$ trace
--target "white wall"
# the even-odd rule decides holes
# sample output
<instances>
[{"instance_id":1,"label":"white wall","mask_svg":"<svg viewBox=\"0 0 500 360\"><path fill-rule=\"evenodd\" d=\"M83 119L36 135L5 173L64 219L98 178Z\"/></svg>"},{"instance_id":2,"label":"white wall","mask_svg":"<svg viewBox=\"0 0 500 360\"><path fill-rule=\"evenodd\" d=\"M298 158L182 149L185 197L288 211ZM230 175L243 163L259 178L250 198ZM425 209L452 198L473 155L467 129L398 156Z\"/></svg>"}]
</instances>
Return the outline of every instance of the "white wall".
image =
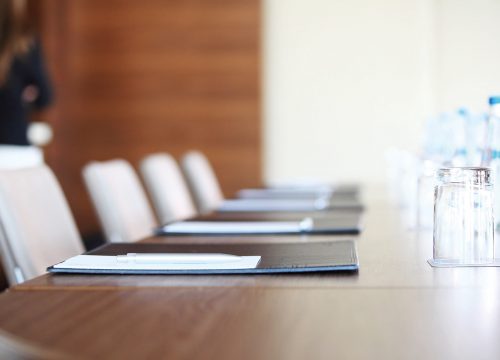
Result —
<instances>
[{"instance_id":1,"label":"white wall","mask_svg":"<svg viewBox=\"0 0 500 360\"><path fill-rule=\"evenodd\" d=\"M488 94L500 88L500 43L498 39L500 23L500 1L489 0L265 0L263 40L264 48L263 108L264 128L264 172L266 180L278 180L294 177L316 177L326 180L351 180L365 182L381 182L385 180L384 152L390 145L415 151L419 148L420 132L427 116L442 110L450 110L459 105L479 107L484 103Z\"/></svg>"},{"instance_id":2,"label":"white wall","mask_svg":"<svg viewBox=\"0 0 500 360\"><path fill-rule=\"evenodd\" d=\"M441 0L437 2L436 11L440 20L436 26L436 37L440 45L436 52L439 60L437 64L437 90L439 108L446 110L465 105L477 111L485 109L488 96L492 94L500 94L500 0Z\"/></svg>"}]
</instances>

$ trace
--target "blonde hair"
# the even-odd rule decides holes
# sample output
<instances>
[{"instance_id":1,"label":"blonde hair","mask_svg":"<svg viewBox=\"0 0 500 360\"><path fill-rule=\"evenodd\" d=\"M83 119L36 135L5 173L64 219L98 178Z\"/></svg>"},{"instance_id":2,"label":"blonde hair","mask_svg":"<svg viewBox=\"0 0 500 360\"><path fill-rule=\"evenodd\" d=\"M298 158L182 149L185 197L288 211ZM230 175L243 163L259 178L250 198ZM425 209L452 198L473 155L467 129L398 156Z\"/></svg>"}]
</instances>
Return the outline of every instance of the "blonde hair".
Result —
<instances>
[{"instance_id":1,"label":"blonde hair","mask_svg":"<svg viewBox=\"0 0 500 360\"><path fill-rule=\"evenodd\" d=\"M0 0L0 86L6 81L14 57L27 53L31 45L32 45L33 37L27 23L25 13L16 9L15 2L17 0Z\"/></svg>"}]
</instances>

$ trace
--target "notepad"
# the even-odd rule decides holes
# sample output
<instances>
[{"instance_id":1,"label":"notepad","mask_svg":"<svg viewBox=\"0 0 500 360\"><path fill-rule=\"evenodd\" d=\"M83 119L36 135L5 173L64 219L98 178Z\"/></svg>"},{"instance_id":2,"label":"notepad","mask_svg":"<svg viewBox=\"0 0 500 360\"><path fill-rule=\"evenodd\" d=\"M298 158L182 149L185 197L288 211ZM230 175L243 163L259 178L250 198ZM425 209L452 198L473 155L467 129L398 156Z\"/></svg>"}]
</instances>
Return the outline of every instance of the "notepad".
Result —
<instances>
[{"instance_id":1,"label":"notepad","mask_svg":"<svg viewBox=\"0 0 500 360\"><path fill-rule=\"evenodd\" d=\"M301 221L183 221L165 225L161 228L161 233L166 234L195 234L199 233L206 234L262 234L297 233L309 231L313 228L313 223L311 219L305 219Z\"/></svg>"},{"instance_id":2,"label":"notepad","mask_svg":"<svg viewBox=\"0 0 500 360\"><path fill-rule=\"evenodd\" d=\"M196 236L205 235L210 236L219 235L223 236L234 235L278 235L301 234L359 234L362 229L361 219L358 215L349 217L333 218L305 218L300 221L268 220L266 221L247 221L218 219L205 221L186 221L169 224L155 229L155 235L189 235Z\"/></svg>"},{"instance_id":3,"label":"notepad","mask_svg":"<svg viewBox=\"0 0 500 360\"><path fill-rule=\"evenodd\" d=\"M331 210L363 211L363 205L356 199L344 199L325 197L319 197L317 198L291 199L269 198L271 199L237 199L225 200L216 210L219 212L311 212Z\"/></svg>"},{"instance_id":4,"label":"notepad","mask_svg":"<svg viewBox=\"0 0 500 360\"><path fill-rule=\"evenodd\" d=\"M83 262L77 257L48 268L50 273L72 273L96 275L100 274L173 275L179 274L186 275L259 274L326 272L338 271L355 273L359 267L355 245L352 240L339 240L339 241L296 243L226 244L179 244L157 243L110 243L93 250L83 256L92 256L90 264L85 258ZM106 259L129 253L144 254L230 254L244 258L246 262L227 264L223 266L219 263L196 268L176 265L175 268L155 265L145 268L142 264L140 268L136 265L124 267L116 267L116 259L114 263Z\"/></svg>"},{"instance_id":5,"label":"notepad","mask_svg":"<svg viewBox=\"0 0 500 360\"><path fill-rule=\"evenodd\" d=\"M314 211L323 210L327 208L329 204L329 200L324 198L320 198L316 199L296 199L292 200L288 199L245 199L225 200L216 210L222 212L233 212L237 211L241 212L248 211Z\"/></svg>"},{"instance_id":6,"label":"notepad","mask_svg":"<svg viewBox=\"0 0 500 360\"><path fill-rule=\"evenodd\" d=\"M238 191L237 196L243 199L301 199L305 198L308 199L328 196L329 198L332 194L334 192L330 189L303 189L299 188L295 189L267 188L250 188Z\"/></svg>"},{"instance_id":7,"label":"notepad","mask_svg":"<svg viewBox=\"0 0 500 360\"><path fill-rule=\"evenodd\" d=\"M293 180L288 180L284 181L272 182L267 184L268 188L275 189L310 190L335 190L335 185L328 183L315 179L297 179Z\"/></svg>"},{"instance_id":8,"label":"notepad","mask_svg":"<svg viewBox=\"0 0 500 360\"><path fill-rule=\"evenodd\" d=\"M143 264L118 262L116 256L94 255L78 255L53 266L53 268L61 270L68 270L72 269L81 270L112 270L116 271L123 270L145 271L152 270L225 270L248 269L256 268L261 258L260 256L241 256L241 260L236 262L202 263L190 263L186 264L172 263L159 263Z\"/></svg>"}]
</instances>

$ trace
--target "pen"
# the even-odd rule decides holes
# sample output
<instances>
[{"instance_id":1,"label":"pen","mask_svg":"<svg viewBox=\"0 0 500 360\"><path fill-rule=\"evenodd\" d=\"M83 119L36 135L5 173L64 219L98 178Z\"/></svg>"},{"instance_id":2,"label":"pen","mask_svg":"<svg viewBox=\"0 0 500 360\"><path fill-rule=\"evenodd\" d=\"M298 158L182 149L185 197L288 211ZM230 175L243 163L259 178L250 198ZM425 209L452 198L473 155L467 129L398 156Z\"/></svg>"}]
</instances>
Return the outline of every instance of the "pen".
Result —
<instances>
[{"instance_id":1,"label":"pen","mask_svg":"<svg viewBox=\"0 0 500 360\"><path fill-rule=\"evenodd\" d=\"M161 263L193 264L237 262L242 260L241 256L217 253L128 253L125 255L116 255L117 262L122 263L150 264Z\"/></svg>"}]
</instances>

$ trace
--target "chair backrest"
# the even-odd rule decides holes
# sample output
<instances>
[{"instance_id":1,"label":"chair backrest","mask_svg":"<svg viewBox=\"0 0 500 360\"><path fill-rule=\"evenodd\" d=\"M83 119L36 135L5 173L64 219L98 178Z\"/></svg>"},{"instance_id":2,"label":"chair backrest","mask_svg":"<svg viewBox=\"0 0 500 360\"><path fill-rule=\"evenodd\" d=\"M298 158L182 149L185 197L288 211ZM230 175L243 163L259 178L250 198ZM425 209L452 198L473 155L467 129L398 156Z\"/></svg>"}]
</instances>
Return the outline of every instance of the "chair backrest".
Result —
<instances>
[{"instance_id":1,"label":"chair backrest","mask_svg":"<svg viewBox=\"0 0 500 360\"><path fill-rule=\"evenodd\" d=\"M197 212L184 178L176 161L171 155L164 153L160 153L150 155L144 158L139 166L147 189L150 195L159 220L162 225L170 222L184 219L195 216Z\"/></svg>"},{"instance_id":2,"label":"chair backrest","mask_svg":"<svg viewBox=\"0 0 500 360\"><path fill-rule=\"evenodd\" d=\"M58 182L51 170L46 165L37 167L15 170L0 170L0 252L9 282L12 285L45 273L47 267L84 252L84 248L73 218L66 200Z\"/></svg>"},{"instance_id":3,"label":"chair backrest","mask_svg":"<svg viewBox=\"0 0 500 360\"><path fill-rule=\"evenodd\" d=\"M40 166L44 164L44 159L42 150L40 148L33 146L2 145L0 145L0 169L18 169L30 167Z\"/></svg>"},{"instance_id":4,"label":"chair backrest","mask_svg":"<svg viewBox=\"0 0 500 360\"><path fill-rule=\"evenodd\" d=\"M201 153L197 151L190 151L183 156L181 163L185 176L196 204L200 213L207 213L214 210L223 202L224 198L220 185L212 167L206 157Z\"/></svg>"},{"instance_id":5,"label":"chair backrest","mask_svg":"<svg viewBox=\"0 0 500 360\"><path fill-rule=\"evenodd\" d=\"M91 162L83 168L83 177L106 238L108 242L132 242L151 235L156 224L153 213L139 179L131 165L125 160L118 159L102 162Z\"/></svg>"}]
</instances>

